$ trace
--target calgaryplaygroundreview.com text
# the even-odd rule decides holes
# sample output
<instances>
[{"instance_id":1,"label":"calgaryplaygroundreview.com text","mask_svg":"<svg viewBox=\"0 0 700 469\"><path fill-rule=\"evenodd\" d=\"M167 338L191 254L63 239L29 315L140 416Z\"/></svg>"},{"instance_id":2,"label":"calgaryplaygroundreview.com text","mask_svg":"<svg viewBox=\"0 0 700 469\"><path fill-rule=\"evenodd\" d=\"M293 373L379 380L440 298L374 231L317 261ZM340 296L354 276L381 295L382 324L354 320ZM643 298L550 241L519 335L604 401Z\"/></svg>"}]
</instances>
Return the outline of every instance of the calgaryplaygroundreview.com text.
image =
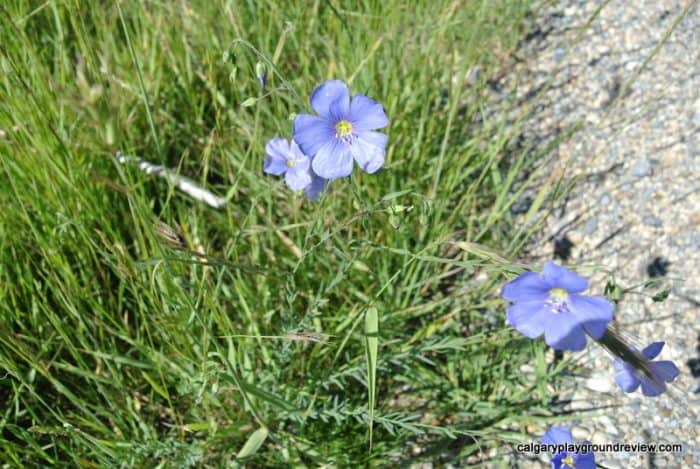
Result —
<instances>
[{"instance_id":1,"label":"calgaryplaygroundreview.com text","mask_svg":"<svg viewBox=\"0 0 700 469\"><path fill-rule=\"evenodd\" d=\"M613 443L597 444L586 442L580 443L567 443L552 445L553 444L532 443L520 444L516 445L516 451L521 452L532 453L537 454L550 452L555 453L569 452L581 454L592 452L596 453L601 452L657 453L661 453L665 452L678 453L683 452L683 445L678 443L625 443L619 442Z\"/></svg>"}]
</instances>

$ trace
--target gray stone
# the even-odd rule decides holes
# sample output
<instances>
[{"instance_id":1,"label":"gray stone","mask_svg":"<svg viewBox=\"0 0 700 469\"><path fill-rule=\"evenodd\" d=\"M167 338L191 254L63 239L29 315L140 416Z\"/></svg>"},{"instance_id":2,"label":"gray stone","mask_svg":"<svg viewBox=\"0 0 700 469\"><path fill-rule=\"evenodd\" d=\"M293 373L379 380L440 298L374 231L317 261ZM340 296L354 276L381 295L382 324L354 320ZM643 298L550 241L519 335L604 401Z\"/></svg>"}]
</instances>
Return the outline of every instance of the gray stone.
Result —
<instances>
[{"instance_id":1,"label":"gray stone","mask_svg":"<svg viewBox=\"0 0 700 469\"><path fill-rule=\"evenodd\" d=\"M645 215L642 220L642 222L646 225L658 228L659 227L663 226L663 223L661 219L653 215Z\"/></svg>"},{"instance_id":2,"label":"gray stone","mask_svg":"<svg viewBox=\"0 0 700 469\"><path fill-rule=\"evenodd\" d=\"M624 467L622 464L622 463L614 461L608 461L610 460L606 461L605 466L608 469L623 469Z\"/></svg>"},{"instance_id":3,"label":"gray stone","mask_svg":"<svg viewBox=\"0 0 700 469\"><path fill-rule=\"evenodd\" d=\"M640 200L646 202L651 201L652 197L656 191L657 190L653 187L646 187L640 195Z\"/></svg>"},{"instance_id":4,"label":"gray stone","mask_svg":"<svg viewBox=\"0 0 700 469\"><path fill-rule=\"evenodd\" d=\"M597 217L593 217L586 221L583 230L585 234L592 235L597 230L598 224L598 219Z\"/></svg>"},{"instance_id":5,"label":"gray stone","mask_svg":"<svg viewBox=\"0 0 700 469\"><path fill-rule=\"evenodd\" d=\"M619 452L615 452L612 454L615 459L626 460L630 458L630 453L626 451L617 451Z\"/></svg>"},{"instance_id":6,"label":"gray stone","mask_svg":"<svg viewBox=\"0 0 700 469\"><path fill-rule=\"evenodd\" d=\"M629 406L634 410L639 410L639 409L642 405L642 401L640 398L636 397L635 398L629 400Z\"/></svg>"},{"instance_id":7,"label":"gray stone","mask_svg":"<svg viewBox=\"0 0 700 469\"><path fill-rule=\"evenodd\" d=\"M559 63L564 59L566 55L566 51L563 47L559 47L554 50L553 55L554 60L558 63Z\"/></svg>"},{"instance_id":8,"label":"gray stone","mask_svg":"<svg viewBox=\"0 0 700 469\"><path fill-rule=\"evenodd\" d=\"M611 384L610 377L605 374L600 373L596 373L587 380L585 384L588 389L599 392L608 392L612 389Z\"/></svg>"},{"instance_id":9,"label":"gray stone","mask_svg":"<svg viewBox=\"0 0 700 469\"><path fill-rule=\"evenodd\" d=\"M604 428L608 436L617 436L619 432L616 426L610 417L605 415L599 418L598 421Z\"/></svg>"},{"instance_id":10,"label":"gray stone","mask_svg":"<svg viewBox=\"0 0 700 469\"><path fill-rule=\"evenodd\" d=\"M635 176L639 177L643 177L651 175L652 171L652 167L651 162L647 159L641 159L633 164L631 168L631 173Z\"/></svg>"}]
</instances>

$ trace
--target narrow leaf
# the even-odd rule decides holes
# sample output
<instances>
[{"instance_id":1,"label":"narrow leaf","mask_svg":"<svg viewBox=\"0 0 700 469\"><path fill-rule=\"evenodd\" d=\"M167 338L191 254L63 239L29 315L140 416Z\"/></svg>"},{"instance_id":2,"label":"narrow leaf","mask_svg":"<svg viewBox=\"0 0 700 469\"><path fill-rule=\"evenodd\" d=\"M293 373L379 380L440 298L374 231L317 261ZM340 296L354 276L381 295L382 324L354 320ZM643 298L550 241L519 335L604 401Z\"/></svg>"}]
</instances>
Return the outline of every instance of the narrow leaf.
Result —
<instances>
[{"instance_id":1,"label":"narrow leaf","mask_svg":"<svg viewBox=\"0 0 700 469\"><path fill-rule=\"evenodd\" d=\"M376 391L376 374L378 347L378 312L375 307L371 307L367 311L365 315L366 354L367 358L367 372L368 394L369 424L369 438L370 452L372 447L373 426Z\"/></svg>"},{"instance_id":2,"label":"narrow leaf","mask_svg":"<svg viewBox=\"0 0 700 469\"><path fill-rule=\"evenodd\" d=\"M251 434L246 442L237 455L237 460L243 460L251 457L255 455L266 439L269 433L266 427L262 427L257 430Z\"/></svg>"}]
</instances>

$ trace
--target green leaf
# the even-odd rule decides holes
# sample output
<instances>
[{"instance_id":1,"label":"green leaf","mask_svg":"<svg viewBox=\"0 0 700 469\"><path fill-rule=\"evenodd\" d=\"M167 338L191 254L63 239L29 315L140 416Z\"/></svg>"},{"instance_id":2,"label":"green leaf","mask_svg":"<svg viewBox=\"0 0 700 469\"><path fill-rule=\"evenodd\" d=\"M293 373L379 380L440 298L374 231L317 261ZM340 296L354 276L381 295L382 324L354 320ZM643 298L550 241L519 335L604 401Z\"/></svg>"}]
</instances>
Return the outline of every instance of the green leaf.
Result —
<instances>
[{"instance_id":1,"label":"green leaf","mask_svg":"<svg viewBox=\"0 0 700 469\"><path fill-rule=\"evenodd\" d=\"M293 404L285 400L281 397L275 394L260 388L251 383L246 382L226 373L222 373L221 377L239 387L241 391L248 395L254 396L268 403L285 410L291 412L298 410Z\"/></svg>"},{"instance_id":2,"label":"green leaf","mask_svg":"<svg viewBox=\"0 0 700 469\"><path fill-rule=\"evenodd\" d=\"M611 300L617 302L621 299L622 295L622 291L620 287L616 284L610 281L605 284L604 295Z\"/></svg>"},{"instance_id":3,"label":"green leaf","mask_svg":"<svg viewBox=\"0 0 700 469\"><path fill-rule=\"evenodd\" d=\"M198 431L203 431L208 430L211 428L211 424L208 422L193 422L195 423L191 423L185 424L185 428L186 430L195 432Z\"/></svg>"},{"instance_id":4,"label":"green leaf","mask_svg":"<svg viewBox=\"0 0 700 469\"><path fill-rule=\"evenodd\" d=\"M243 101L241 104L242 107L249 107L255 105L257 101L257 98L251 97Z\"/></svg>"},{"instance_id":5,"label":"green leaf","mask_svg":"<svg viewBox=\"0 0 700 469\"><path fill-rule=\"evenodd\" d=\"M142 375L155 391L162 397L169 400L169 396L166 390L161 386L154 380L145 372L142 372Z\"/></svg>"},{"instance_id":6,"label":"green leaf","mask_svg":"<svg viewBox=\"0 0 700 469\"><path fill-rule=\"evenodd\" d=\"M266 73L267 72L267 68L265 64L261 62L257 62L255 66L255 72L257 77L259 78L263 77Z\"/></svg>"},{"instance_id":7,"label":"green leaf","mask_svg":"<svg viewBox=\"0 0 700 469\"><path fill-rule=\"evenodd\" d=\"M269 433L267 428L263 427L257 430L251 434L244 445L238 453L236 457L239 460L244 460L249 458L255 455L266 439Z\"/></svg>"},{"instance_id":8,"label":"green leaf","mask_svg":"<svg viewBox=\"0 0 700 469\"><path fill-rule=\"evenodd\" d=\"M389 201L411 192L411 190L401 190L403 191L398 191L389 193L382 197L382 201Z\"/></svg>"},{"instance_id":9,"label":"green leaf","mask_svg":"<svg viewBox=\"0 0 700 469\"><path fill-rule=\"evenodd\" d=\"M370 452L372 447L373 425L376 394L376 375L378 348L378 312L376 307L370 307L365 314L365 325L366 347L368 393L369 425L369 436Z\"/></svg>"},{"instance_id":10,"label":"green leaf","mask_svg":"<svg viewBox=\"0 0 700 469\"><path fill-rule=\"evenodd\" d=\"M658 293L653 296L652 299L655 302L662 302L666 300L670 294L670 290L669 289L665 289Z\"/></svg>"}]
</instances>

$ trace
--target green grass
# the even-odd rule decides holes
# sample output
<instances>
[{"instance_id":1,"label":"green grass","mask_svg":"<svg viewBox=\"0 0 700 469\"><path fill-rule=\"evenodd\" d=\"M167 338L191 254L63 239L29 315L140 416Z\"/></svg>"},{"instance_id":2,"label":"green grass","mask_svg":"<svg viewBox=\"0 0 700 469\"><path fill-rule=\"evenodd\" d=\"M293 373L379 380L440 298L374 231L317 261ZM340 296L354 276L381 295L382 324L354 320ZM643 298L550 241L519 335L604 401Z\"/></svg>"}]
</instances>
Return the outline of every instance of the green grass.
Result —
<instances>
[{"instance_id":1,"label":"green grass","mask_svg":"<svg viewBox=\"0 0 700 469\"><path fill-rule=\"evenodd\" d=\"M546 386L554 372L545 366L542 346L518 337L503 325L503 306L496 294L505 274L519 271L511 260L529 233L512 221L508 207L519 194L514 185L533 162L533 155L516 153L505 118L483 112L486 81L521 36L529 3L507 0L411 2L259 1L86 2L77 0L35 2L12 0L0 7L0 378L0 454L10 466L93 467L97 466L172 467L247 464L255 466L320 466L398 465L425 460L457 463L525 437L524 425L546 413ZM383 103L390 118L388 161L382 172L333 182L331 194L314 204L290 193L279 179L261 174L265 141L277 135L290 136L290 114L309 110L306 97L318 83L336 77ZM220 211L191 200L167 184L111 157L117 149L176 169L231 201ZM259 88L254 70L258 60L274 66L266 91ZM163 239L160 220L182 234L179 247ZM329 333L321 344L288 334L301 332ZM521 375L520 365L535 360L536 378ZM475 65L482 69L477 81L466 79Z\"/></svg>"}]
</instances>

